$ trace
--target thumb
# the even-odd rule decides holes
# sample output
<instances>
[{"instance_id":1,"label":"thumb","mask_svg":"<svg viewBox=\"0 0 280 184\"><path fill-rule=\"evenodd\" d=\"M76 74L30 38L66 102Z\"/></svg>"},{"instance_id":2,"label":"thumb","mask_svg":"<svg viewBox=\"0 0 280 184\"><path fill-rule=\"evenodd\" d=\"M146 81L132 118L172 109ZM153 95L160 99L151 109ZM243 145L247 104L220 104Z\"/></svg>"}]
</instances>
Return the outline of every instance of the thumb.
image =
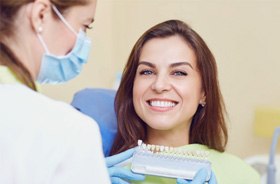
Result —
<instances>
[{"instance_id":1,"label":"thumb","mask_svg":"<svg viewBox=\"0 0 280 184\"><path fill-rule=\"evenodd\" d=\"M209 184L217 184L217 180L213 171L211 173L211 177L209 181Z\"/></svg>"},{"instance_id":2,"label":"thumb","mask_svg":"<svg viewBox=\"0 0 280 184\"><path fill-rule=\"evenodd\" d=\"M190 183L186 180L182 178L178 178L176 181L176 184L187 184Z\"/></svg>"},{"instance_id":3,"label":"thumb","mask_svg":"<svg viewBox=\"0 0 280 184\"><path fill-rule=\"evenodd\" d=\"M110 169L109 167L109 173L111 177L126 178L124 179L133 180L144 180L145 178L145 176L140 174L133 173L132 171L128 169L115 167L111 167Z\"/></svg>"},{"instance_id":4,"label":"thumb","mask_svg":"<svg viewBox=\"0 0 280 184\"><path fill-rule=\"evenodd\" d=\"M117 164L122 162L122 161L126 160L131 157L132 157L133 154L135 150L135 148L132 148L130 149L115 155L108 157L105 158L107 166L108 167L110 167Z\"/></svg>"},{"instance_id":5,"label":"thumb","mask_svg":"<svg viewBox=\"0 0 280 184\"><path fill-rule=\"evenodd\" d=\"M192 184L201 184L206 182L207 174L208 174L206 169L200 169L195 176L191 183Z\"/></svg>"}]
</instances>

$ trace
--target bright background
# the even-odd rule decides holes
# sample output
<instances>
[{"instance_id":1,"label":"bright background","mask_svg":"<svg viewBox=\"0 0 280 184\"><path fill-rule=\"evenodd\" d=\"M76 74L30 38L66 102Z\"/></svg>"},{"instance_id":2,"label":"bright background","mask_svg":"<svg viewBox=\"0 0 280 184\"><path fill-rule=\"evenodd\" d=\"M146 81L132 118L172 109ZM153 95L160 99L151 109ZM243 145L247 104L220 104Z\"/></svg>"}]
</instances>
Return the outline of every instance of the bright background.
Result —
<instances>
[{"instance_id":1,"label":"bright background","mask_svg":"<svg viewBox=\"0 0 280 184\"><path fill-rule=\"evenodd\" d=\"M271 139L255 136L253 129L254 113L257 106L280 107L280 102L280 34L280 0L98 0L96 19L93 30L88 33L93 40L93 46L89 61L82 71L81 75L67 84L55 86L42 86L43 93L56 99L71 103L72 96L75 92L87 87L112 88L117 74L122 71L133 45L145 30L158 23L170 19L180 19L186 22L201 35L215 55L218 65L220 85L223 93L229 116L228 126L229 130L229 141L227 150L244 158L251 155L268 153Z\"/></svg>"}]
</instances>

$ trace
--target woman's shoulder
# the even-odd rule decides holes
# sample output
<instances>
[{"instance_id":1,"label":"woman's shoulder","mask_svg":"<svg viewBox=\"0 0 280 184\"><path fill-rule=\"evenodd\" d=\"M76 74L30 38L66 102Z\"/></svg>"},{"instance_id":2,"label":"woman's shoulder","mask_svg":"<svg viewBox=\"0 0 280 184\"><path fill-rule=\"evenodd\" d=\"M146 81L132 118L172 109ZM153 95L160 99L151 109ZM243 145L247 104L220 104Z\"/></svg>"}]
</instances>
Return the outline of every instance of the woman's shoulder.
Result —
<instances>
[{"instance_id":1,"label":"woman's shoulder","mask_svg":"<svg viewBox=\"0 0 280 184\"><path fill-rule=\"evenodd\" d=\"M202 145L196 144L198 145L193 145L193 149L196 148L199 150L205 151L208 152L208 159L215 164L225 168L230 168L238 170L239 169L243 170L243 172L255 173L254 172L256 171L242 159L238 156L228 152L227 151L223 152L218 151L214 149L211 149L204 145Z\"/></svg>"},{"instance_id":2,"label":"woman's shoulder","mask_svg":"<svg viewBox=\"0 0 280 184\"><path fill-rule=\"evenodd\" d=\"M259 184L260 182L260 176L255 169L254 169L244 161L244 160L237 156L233 154L226 152L219 152L215 150L211 150L210 152L209 159L212 163L213 167L213 170L217 172L221 177L219 178L224 180L222 181L228 181L226 182L221 182L224 183L229 183L234 180L238 183L250 183Z\"/></svg>"},{"instance_id":3,"label":"woman's shoulder","mask_svg":"<svg viewBox=\"0 0 280 184\"><path fill-rule=\"evenodd\" d=\"M187 145L183 147L190 150L197 150L204 151L208 152L208 159L211 163L212 164L212 168L219 182L224 184L239 183L245 184L250 183L259 184L260 182L260 177L256 170L254 169L238 156L230 153L228 152L220 152L216 150L208 148L207 146L198 144L195 144L191 145Z\"/></svg>"},{"instance_id":4,"label":"woman's shoulder","mask_svg":"<svg viewBox=\"0 0 280 184\"><path fill-rule=\"evenodd\" d=\"M226 151L225 152L221 152L210 148L205 145L197 144L192 144L182 147L185 149L189 150L193 150L204 151L208 153L208 159L211 160L229 165L229 164L234 165L242 165L249 166L241 158L236 155L230 153Z\"/></svg>"}]
</instances>

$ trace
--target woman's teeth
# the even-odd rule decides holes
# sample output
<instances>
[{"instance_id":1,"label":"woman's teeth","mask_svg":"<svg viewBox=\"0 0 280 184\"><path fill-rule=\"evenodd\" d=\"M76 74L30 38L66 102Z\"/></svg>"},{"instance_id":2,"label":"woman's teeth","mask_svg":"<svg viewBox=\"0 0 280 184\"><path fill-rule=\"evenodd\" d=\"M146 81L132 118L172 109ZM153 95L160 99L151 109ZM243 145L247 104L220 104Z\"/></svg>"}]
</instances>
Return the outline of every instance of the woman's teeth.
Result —
<instances>
[{"instance_id":1,"label":"woman's teeth","mask_svg":"<svg viewBox=\"0 0 280 184\"><path fill-rule=\"evenodd\" d=\"M167 101L149 101L149 104L154 107L173 107L177 104L175 102Z\"/></svg>"}]
</instances>

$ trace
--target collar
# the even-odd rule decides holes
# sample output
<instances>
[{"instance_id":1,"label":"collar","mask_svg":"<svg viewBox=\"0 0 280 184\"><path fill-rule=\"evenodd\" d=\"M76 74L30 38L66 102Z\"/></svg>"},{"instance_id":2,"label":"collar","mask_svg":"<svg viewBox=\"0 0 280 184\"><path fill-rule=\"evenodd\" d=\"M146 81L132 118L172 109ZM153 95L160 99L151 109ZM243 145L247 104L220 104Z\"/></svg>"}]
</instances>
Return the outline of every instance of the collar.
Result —
<instances>
[{"instance_id":1,"label":"collar","mask_svg":"<svg viewBox=\"0 0 280 184\"><path fill-rule=\"evenodd\" d=\"M2 65L0 65L0 84L12 84L21 83L16 77L14 73L7 67Z\"/></svg>"},{"instance_id":2,"label":"collar","mask_svg":"<svg viewBox=\"0 0 280 184\"><path fill-rule=\"evenodd\" d=\"M0 66L0 84L21 84L22 82L16 78L16 76L7 66L1 65ZM38 91L40 92L41 90L41 86L37 83L35 83L37 90Z\"/></svg>"}]
</instances>

